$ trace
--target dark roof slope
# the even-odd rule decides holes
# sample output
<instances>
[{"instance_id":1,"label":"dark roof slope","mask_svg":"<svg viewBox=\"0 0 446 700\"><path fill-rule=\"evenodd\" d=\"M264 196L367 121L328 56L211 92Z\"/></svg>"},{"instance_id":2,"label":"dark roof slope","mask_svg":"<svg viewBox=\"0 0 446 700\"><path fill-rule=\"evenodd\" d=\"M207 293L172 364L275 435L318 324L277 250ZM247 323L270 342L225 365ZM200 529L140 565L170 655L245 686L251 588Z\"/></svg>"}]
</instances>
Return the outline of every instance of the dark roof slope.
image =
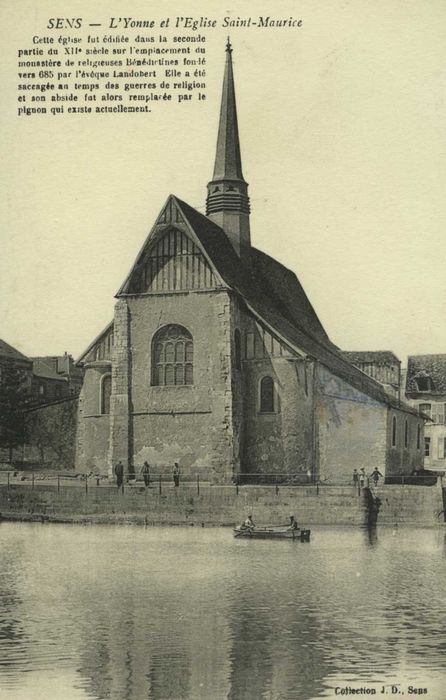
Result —
<instances>
[{"instance_id":1,"label":"dark roof slope","mask_svg":"<svg viewBox=\"0 0 446 700\"><path fill-rule=\"evenodd\" d=\"M342 353L347 360L354 364L368 363L389 364L400 363L400 361L396 355L391 351L343 351Z\"/></svg>"},{"instance_id":2,"label":"dark roof slope","mask_svg":"<svg viewBox=\"0 0 446 700\"><path fill-rule=\"evenodd\" d=\"M407 393L427 393L446 394L446 354L431 354L427 355L417 355L408 357L408 365L406 381L406 389ZM431 380L431 389L426 392L420 392L416 380L417 377L429 377Z\"/></svg>"},{"instance_id":3,"label":"dark roof slope","mask_svg":"<svg viewBox=\"0 0 446 700\"><path fill-rule=\"evenodd\" d=\"M218 271L229 286L235 287L243 294L255 288L257 295L263 290L261 296L271 298L284 316L292 323L296 323L307 332L323 340L328 341L328 337L295 274L269 256L255 248L251 248L251 264L248 269L241 261L225 233L219 226L181 200L175 198L184 214L200 240Z\"/></svg>"},{"instance_id":4,"label":"dark roof slope","mask_svg":"<svg viewBox=\"0 0 446 700\"><path fill-rule=\"evenodd\" d=\"M276 299L276 303L280 305L284 315L294 322L298 323L314 336L326 341L328 337L316 313L304 291L295 273L291 271L266 254L252 247L251 253L254 275L259 277L259 283L265 286L265 291L268 296Z\"/></svg>"},{"instance_id":5,"label":"dark roof slope","mask_svg":"<svg viewBox=\"0 0 446 700\"><path fill-rule=\"evenodd\" d=\"M329 339L295 275L289 270L268 256L253 248L249 267L241 261L223 230L216 224L202 214L177 198L175 198L182 211L226 284L240 294L252 310L288 341L320 361L340 377L379 402L398 407L398 402L386 393L382 385L350 363ZM414 413L412 408L406 405L400 407Z\"/></svg>"},{"instance_id":6,"label":"dark roof slope","mask_svg":"<svg viewBox=\"0 0 446 700\"><path fill-rule=\"evenodd\" d=\"M54 379L59 381L66 382L67 378L61 375L56 372L51 364L45 361L45 359L37 357L38 358L33 358L33 374L38 377L43 378L50 379Z\"/></svg>"},{"instance_id":7,"label":"dark roof slope","mask_svg":"<svg viewBox=\"0 0 446 700\"><path fill-rule=\"evenodd\" d=\"M31 360L15 348L4 341L0 339L0 357L7 359L31 363Z\"/></svg>"},{"instance_id":8,"label":"dark roof slope","mask_svg":"<svg viewBox=\"0 0 446 700\"><path fill-rule=\"evenodd\" d=\"M222 228L192 207L171 194L169 199L175 204L225 285L240 295L250 311L256 315L280 337L294 347L317 359L338 376L369 396L382 403L398 407L398 402L386 393L382 385L350 363L328 337L295 274L259 250L252 248L249 260L242 262ZM132 278L138 275L138 267L145 251L157 232L155 223L140 252L132 269L116 297L138 294L132 291ZM410 406L401 406L404 410L415 412ZM86 356L84 352L78 363Z\"/></svg>"}]
</instances>

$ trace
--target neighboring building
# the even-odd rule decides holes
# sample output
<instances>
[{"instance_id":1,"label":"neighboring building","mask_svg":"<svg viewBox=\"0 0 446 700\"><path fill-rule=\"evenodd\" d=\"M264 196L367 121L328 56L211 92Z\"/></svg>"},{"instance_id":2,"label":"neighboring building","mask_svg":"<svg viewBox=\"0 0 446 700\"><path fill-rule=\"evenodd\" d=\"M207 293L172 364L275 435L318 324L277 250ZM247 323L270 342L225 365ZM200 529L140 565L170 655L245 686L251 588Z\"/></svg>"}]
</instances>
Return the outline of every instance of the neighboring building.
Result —
<instances>
[{"instance_id":1,"label":"neighboring building","mask_svg":"<svg viewBox=\"0 0 446 700\"><path fill-rule=\"evenodd\" d=\"M344 351L343 354L346 359L367 374L382 384L389 393L396 398L400 398L401 382L401 362L392 351Z\"/></svg>"},{"instance_id":2,"label":"neighboring building","mask_svg":"<svg viewBox=\"0 0 446 700\"><path fill-rule=\"evenodd\" d=\"M32 361L18 350L4 341L0 339L0 384L7 368L12 368L20 371L24 379L24 385L31 388L32 378Z\"/></svg>"},{"instance_id":3,"label":"neighboring building","mask_svg":"<svg viewBox=\"0 0 446 700\"><path fill-rule=\"evenodd\" d=\"M92 470L112 474L113 465L120 459L127 468L149 462L155 470L170 469L178 461L183 475L204 472L215 482L228 483L238 475L249 475L255 480L291 475L295 478L351 483L352 469L364 467L368 474L376 467L384 474L408 472L422 464L424 419L388 394L380 383L350 363L328 337L295 274L251 245L248 188L242 172L230 46L228 45L213 179L208 185L206 217L173 195L169 196L117 297L114 319L78 359L86 374L80 396L76 456L76 468L83 472Z\"/></svg>"},{"instance_id":4,"label":"neighboring building","mask_svg":"<svg viewBox=\"0 0 446 700\"><path fill-rule=\"evenodd\" d=\"M425 427L424 450L424 466L429 469L446 470L446 354L433 354L409 356L406 378L406 395L407 401L421 412L430 416L432 422L428 422Z\"/></svg>"},{"instance_id":5,"label":"neighboring building","mask_svg":"<svg viewBox=\"0 0 446 700\"><path fill-rule=\"evenodd\" d=\"M75 364L72 356L67 353L60 356L28 357L4 341L0 339L0 383L7 367L19 370L24 379L23 386L28 391L29 397L28 405L47 403L61 399L79 395L83 380L83 370Z\"/></svg>"},{"instance_id":6,"label":"neighboring building","mask_svg":"<svg viewBox=\"0 0 446 700\"><path fill-rule=\"evenodd\" d=\"M23 409L30 397L32 381L32 361L15 348L4 341L0 339L0 462L11 462L15 454L14 450L23 442L24 436Z\"/></svg>"},{"instance_id":7,"label":"neighboring building","mask_svg":"<svg viewBox=\"0 0 446 700\"><path fill-rule=\"evenodd\" d=\"M17 463L30 462L42 465L72 468L74 464L74 449L77 413L77 398L82 382L83 371L75 365L73 359L70 355L30 358L0 339L0 462Z\"/></svg>"},{"instance_id":8,"label":"neighboring building","mask_svg":"<svg viewBox=\"0 0 446 700\"><path fill-rule=\"evenodd\" d=\"M76 365L71 355L65 354L61 356L53 356L35 357L31 358L33 365L33 374L32 393L33 401L39 403L46 403L60 399L78 395L82 386L83 374L82 370Z\"/></svg>"}]
</instances>

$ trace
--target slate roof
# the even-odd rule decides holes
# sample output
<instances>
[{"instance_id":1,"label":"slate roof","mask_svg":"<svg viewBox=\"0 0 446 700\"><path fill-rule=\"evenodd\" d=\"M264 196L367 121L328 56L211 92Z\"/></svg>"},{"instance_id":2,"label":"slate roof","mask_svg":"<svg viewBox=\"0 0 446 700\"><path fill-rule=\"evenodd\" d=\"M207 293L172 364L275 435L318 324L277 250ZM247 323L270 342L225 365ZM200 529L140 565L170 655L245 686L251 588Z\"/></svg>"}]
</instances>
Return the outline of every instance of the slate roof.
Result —
<instances>
[{"instance_id":1,"label":"slate roof","mask_svg":"<svg viewBox=\"0 0 446 700\"><path fill-rule=\"evenodd\" d=\"M44 363L45 366L51 368L58 378L69 377L72 379L78 379L82 378L82 372L80 368L76 366L72 357L72 356L67 353L63 355L37 356L31 358L35 366L38 360L40 363Z\"/></svg>"},{"instance_id":2,"label":"slate roof","mask_svg":"<svg viewBox=\"0 0 446 700\"><path fill-rule=\"evenodd\" d=\"M295 274L264 253L252 247L251 251L250 268L243 264L222 228L181 200L175 198L185 216L220 274L229 287L237 289L244 297L261 297L265 306L271 301L271 309L276 308L289 322L298 324L306 331L318 338L328 341L328 337Z\"/></svg>"},{"instance_id":3,"label":"slate roof","mask_svg":"<svg viewBox=\"0 0 446 700\"><path fill-rule=\"evenodd\" d=\"M30 359L15 348L4 341L0 339L0 357L11 360L14 360L23 362L27 362L31 363Z\"/></svg>"},{"instance_id":4,"label":"slate roof","mask_svg":"<svg viewBox=\"0 0 446 700\"><path fill-rule=\"evenodd\" d=\"M293 346L318 360L346 382L378 401L414 413L418 413L406 405L399 405L397 401L386 393L382 385L350 363L343 355L339 348L331 342L295 274L263 252L252 247L249 262L242 262L222 228L192 207L175 196L171 195L225 284L241 296L250 310ZM116 296L126 295L131 287L132 272ZM152 237L153 231L147 239L132 270L136 271L143 252Z\"/></svg>"},{"instance_id":5,"label":"slate roof","mask_svg":"<svg viewBox=\"0 0 446 700\"><path fill-rule=\"evenodd\" d=\"M408 366L406 380L406 393L413 393L446 394L446 354L430 354L428 355L417 355L408 357ZM419 391L416 381L416 376L421 377L430 377L431 381L431 389L428 391Z\"/></svg>"},{"instance_id":6,"label":"slate roof","mask_svg":"<svg viewBox=\"0 0 446 700\"><path fill-rule=\"evenodd\" d=\"M400 361L396 355L391 351L342 351L345 358L350 362L354 364L368 363L385 364L391 364L400 363Z\"/></svg>"},{"instance_id":7,"label":"slate roof","mask_svg":"<svg viewBox=\"0 0 446 700\"><path fill-rule=\"evenodd\" d=\"M51 365L44 361L44 359L38 357L33 359L33 374L36 376L41 378L52 379L65 382L68 380L56 372Z\"/></svg>"}]
</instances>

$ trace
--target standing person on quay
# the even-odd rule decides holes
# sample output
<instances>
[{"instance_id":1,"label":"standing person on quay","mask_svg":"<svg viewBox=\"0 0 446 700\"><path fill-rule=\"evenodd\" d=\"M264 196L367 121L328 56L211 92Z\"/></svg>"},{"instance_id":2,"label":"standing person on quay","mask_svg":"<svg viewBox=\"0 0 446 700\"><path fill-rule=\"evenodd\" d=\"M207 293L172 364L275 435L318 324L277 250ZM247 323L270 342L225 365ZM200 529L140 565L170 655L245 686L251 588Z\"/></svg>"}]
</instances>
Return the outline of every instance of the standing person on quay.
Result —
<instances>
[{"instance_id":1,"label":"standing person on quay","mask_svg":"<svg viewBox=\"0 0 446 700\"><path fill-rule=\"evenodd\" d=\"M371 476L373 480L375 488L378 484L379 478L383 476L376 466L374 470L371 475Z\"/></svg>"},{"instance_id":2,"label":"standing person on quay","mask_svg":"<svg viewBox=\"0 0 446 700\"><path fill-rule=\"evenodd\" d=\"M356 468L355 470L354 468L353 473L353 483L354 487L357 487L358 483L358 480L359 476Z\"/></svg>"},{"instance_id":3,"label":"standing person on quay","mask_svg":"<svg viewBox=\"0 0 446 700\"><path fill-rule=\"evenodd\" d=\"M124 467L121 460L116 464L114 471L116 476L116 482L118 490L123 484L124 471Z\"/></svg>"},{"instance_id":4,"label":"standing person on quay","mask_svg":"<svg viewBox=\"0 0 446 700\"><path fill-rule=\"evenodd\" d=\"M142 472L144 483L146 488L149 486L150 482L150 466L149 464L146 460L143 465Z\"/></svg>"},{"instance_id":5,"label":"standing person on quay","mask_svg":"<svg viewBox=\"0 0 446 700\"><path fill-rule=\"evenodd\" d=\"M359 482L360 488L364 488L366 475L365 474L365 469L363 468L361 468L359 475Z\"/></svg>"},{"instance_id":6,"label":"standing person on quay","mask_svg":"<svg viewBox=\"0 0 446 700\"><path fill-rule=\"evenodd\" d=\"M174 486L179 488L180 476L180 470L179 466L177 462L174 463L173 476Z\"/></svg>"}]
</instances>

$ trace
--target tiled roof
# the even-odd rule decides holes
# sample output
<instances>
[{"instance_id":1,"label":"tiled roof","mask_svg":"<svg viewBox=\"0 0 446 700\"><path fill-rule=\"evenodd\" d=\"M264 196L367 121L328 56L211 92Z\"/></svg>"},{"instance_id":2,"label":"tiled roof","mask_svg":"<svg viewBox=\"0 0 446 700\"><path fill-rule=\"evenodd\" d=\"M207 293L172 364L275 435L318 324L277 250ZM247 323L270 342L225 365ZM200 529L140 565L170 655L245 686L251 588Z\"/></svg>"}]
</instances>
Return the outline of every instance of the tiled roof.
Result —
<instances>
[{"instance_id":1,"label":"tiled roof","mask_svg":"<svg viewBox=\"0 0 446 700\"><path fill-rule=\"evenodd\" d=\"M174 198L226 284L241 295L250 309L292 344L320 361L338 376L381 403L398 407L398 401L387 394L381 384L361 371L345 359L342 353L329 339L295 274L262 252L252 248L249 266L242 262L223 230L215 223L179 199ZM403 405L404 410L417 413L410 406Z\"/></svg>"},{"instance_id":2,"label":"tiled roof","mask_svg":"<svg viewBox=\"0 0 446 700\"><path fill-rule=\"evenodd\" d=\"M34 364L38 361L45 364L46 367L50 367L56 373L59 378L68 377L71 379L82 378L82 372L80 368L76 366L71 355L65 354L63 355L39 356L31 358Z\"/></svg>"},{"instance_id":3,"label":"tiled roof","mask_svg":"<svg viewBox=\"0 0 446 700\"><path fill-rule=\"evenodd\" d=\"M408 365L406 383L406 393L423 393L446 394L446 354L430 354L428 355L417 355L408 357ZM416 377L424 378L428 377L431 381L431 388L426 391L420 391L416 381Z\"/></svg>"},{"instance_id":4,"label":"tiled roof","mask_svg":"<svg viewBox=\"0 0 446 700\"><path fill-rule=\"evenodd\" d=\"M12 360L25 361L31 363L31 360L15 348L10 345L4 341L0 339L0 357Z\"/></svg>"},{"instance_id":5,"label":"tiled roof","mask_svg":"<svg viewBox=\"0 0 446 700\"><path fill-rule=\"evenodd\" d=\"M400 361L396 355L391 351L343 351L342 354L353 364L369 363L384 364L391 364L400 363Z\"/></svg>"},{"instance_id":6,"label":"tiled roof","mask_svg":"<svg viewBox=\"0 0 446 700\"><path fill-rule=\"evenodd\" d=\"M66 378L60 375L55 371L51 365L45 362L43 358L33 358L33 374L38 377L43 378L50 379L54 379L65 382L67 381Z\"/></svg>"},{"instance_id":7,"label":"tiled roof","mask_svg":"<svg viewBox=\"0 0 446 700\"><path fill-rule=\"evenodd\" d=\"M238 289L242 295L250 297L254 296L263 298L263 303L275 308L290 322L299 324L306 332L328 342L328 337L295 274L264 253L252 247L249 267L243 264L223 230L208 218L177 198L175 198L180 207L221 276L230 287Z\"/></svg>"}]
</instances>

